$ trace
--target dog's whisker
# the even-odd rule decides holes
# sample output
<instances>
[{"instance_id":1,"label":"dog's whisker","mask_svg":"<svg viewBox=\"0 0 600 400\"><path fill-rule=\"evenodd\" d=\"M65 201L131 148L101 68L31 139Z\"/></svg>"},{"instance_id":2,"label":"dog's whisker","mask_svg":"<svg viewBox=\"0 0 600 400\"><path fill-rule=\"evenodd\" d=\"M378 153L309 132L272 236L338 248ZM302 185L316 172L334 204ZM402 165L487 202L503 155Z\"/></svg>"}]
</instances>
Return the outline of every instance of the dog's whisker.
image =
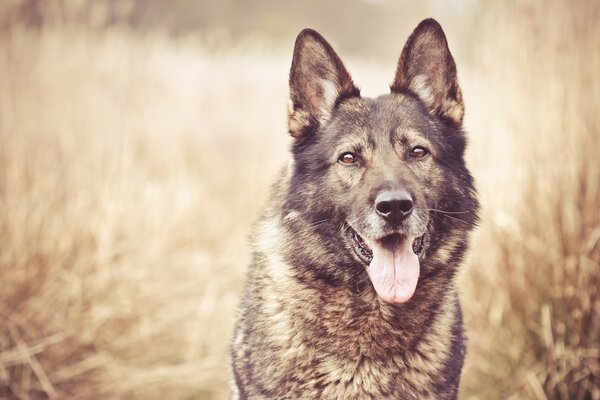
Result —
<instances>
[{"instance_id":1,"label":"dog's whisker","mask_svg":"<svg viewBox=\"0 0 600 400\"><path fill-rule=\"evenodd\" d=\"M326 218L313 222L307 223L304 221L303 220L303 224L306 223L306 227L311 228L317 227L326 223L331 220L329 219L331 218Z\"/></svg>"},{"instance_id":2,"label":"dog's whisker","mask_svg":"<svg viewBox=\"0 0 600 400\"><path fill-rule=\"evenodd\" d=\"M465 211L458 211L454 212L450 211L445 211L433 209L428 209L428 211L431 211L436 212L450 219L458 221L465 224L469 224L469 222L459 218L453 216L450 214L467 214L471 212Z\"/></svg>"},{"instance_id":3,"label":"dog's whisker","mask_svg":"<svg viewBox=\"0 0 600 400\"><path fill-rule=\"evenodd\" d=\"M360 218L356 218L354 219L345 221L350 225L354 225L357 221L358 223L358 219Z\"/></svg>"},{"instance_id":4,"label":"dog's whisker","mask_svg":"<svg viewBox=\"0 0 600 400\"><path fill-rule=\"evenodd\" d=\"M450 211L435 209L429 208L428 211L432 211L441 213L446 214L468 214L472 212L470 211Z\"/></svg>"},{"instance_id":5,"label":"dog's whisker","mask_svg":"<svg viewBox=\"0 0 600 400\"><path fill-rule=\"evenodd\" d=\"M331 219L327 218L325 219L310 223L309 226L310 227L316 227L321 225L329 221Z\"/></svg>"}]
</instances>

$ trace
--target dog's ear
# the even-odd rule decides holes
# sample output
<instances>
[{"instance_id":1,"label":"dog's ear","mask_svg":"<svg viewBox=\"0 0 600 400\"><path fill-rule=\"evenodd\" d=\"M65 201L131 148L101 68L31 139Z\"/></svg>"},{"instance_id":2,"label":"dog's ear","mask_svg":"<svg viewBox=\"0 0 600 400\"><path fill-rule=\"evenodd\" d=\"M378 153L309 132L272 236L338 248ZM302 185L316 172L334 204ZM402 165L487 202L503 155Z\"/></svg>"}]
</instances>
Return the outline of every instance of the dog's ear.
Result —
<instances>
[{"instance_id":1,"label":"dog's ear","mask_svg":"<svg viewBox=\"0 0 600 400\"><path fill-rule=\"evenodd\" d=\"M309 29L304 29L298 36L296 40L289 80L290 92L288 115L289 133L296 138L301 138L314 131L330 117L336 105L342 100L349 97L360 95L359 90L355 87L351 78L340 59L326 40L316 31Z\"/></svg>"},{"instance_id":2,"label":"dog's ear","mask_svg":"<svg viewBox=\"0 0 600 400\"><path fill-rule=\"evenodd\" d=\"M426 19L420 23L409 37L400 57L391 91L395 93L410 91L419 97L432 113L458 125L463 121L464 107L461 91L458 83L455 63L449 49L445 35L439 23L433 19Z\"/></svg>"}]
</instances>

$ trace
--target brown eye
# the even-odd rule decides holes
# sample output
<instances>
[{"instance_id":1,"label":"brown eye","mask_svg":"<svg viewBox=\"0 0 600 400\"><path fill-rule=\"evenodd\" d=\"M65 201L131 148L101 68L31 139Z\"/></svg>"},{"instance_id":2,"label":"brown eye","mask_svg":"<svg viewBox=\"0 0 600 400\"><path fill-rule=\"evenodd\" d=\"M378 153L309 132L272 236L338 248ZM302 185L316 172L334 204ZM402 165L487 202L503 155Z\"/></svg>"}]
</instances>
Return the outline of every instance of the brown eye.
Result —
<instances>
[{"instance_id":1,"label":"brown eye","mask_svg":"<svg viewBox=\"0 0 600 400\"><path fill-rule=\"evenodd\" d=\"M412 158L418 159L422 159L423 158L429 154L429 151L423 147L419 146L417 146L412 149L410 154Z\"/></svg>"},{"instance_id":2,"label":"brown eye","mask_svg":"<svg viewBox=\"0 0 600 400\"><path fill-rule=\"evenodd\" d=\"M357 160L357 156L354 154L350 152L346 152L344 153L339 156L338 161L344 164L352 164L356 162Z\"/></svg>"}]
</instances>

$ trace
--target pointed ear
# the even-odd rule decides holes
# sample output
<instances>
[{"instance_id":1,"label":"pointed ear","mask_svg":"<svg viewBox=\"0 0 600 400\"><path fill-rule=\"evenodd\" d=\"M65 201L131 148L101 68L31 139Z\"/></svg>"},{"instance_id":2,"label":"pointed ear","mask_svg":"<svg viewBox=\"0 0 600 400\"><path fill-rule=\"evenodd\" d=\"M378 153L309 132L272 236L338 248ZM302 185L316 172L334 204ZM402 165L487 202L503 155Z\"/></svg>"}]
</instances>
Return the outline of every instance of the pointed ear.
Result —
<instances>
[{"instance_id":1,"label":"pointed ear","mask_svg":"<svg viewBox=\"0 0 600 400\"><path fill-rule=\"evenodd\" d=\"M340 101L346 98L360 95L359 90L355 87L349 74L332 48L319 33L310 29L305 29L297 36L289 79L290 93L288 116L289 133L296 138L304 137L314 131L329 118L335 107Z\"/></svg>"},{"instance_id":2,"label":"pointed ear","mask_svg":"<svg viewBox=\"0 0 600 400\"><path fill-rule=\"evenodd\" d=\"M408 39L402 53L398 64L395 78L391 88L392 92L398 93L408 91L413 92L422 100L432 113L458 125L462 123L464 112L464 106L461 91L457 81L456 66L448 47L447 41L443 31L438 22L432 19L426 19L420 23Z\"/></svg>"}]
</instances>

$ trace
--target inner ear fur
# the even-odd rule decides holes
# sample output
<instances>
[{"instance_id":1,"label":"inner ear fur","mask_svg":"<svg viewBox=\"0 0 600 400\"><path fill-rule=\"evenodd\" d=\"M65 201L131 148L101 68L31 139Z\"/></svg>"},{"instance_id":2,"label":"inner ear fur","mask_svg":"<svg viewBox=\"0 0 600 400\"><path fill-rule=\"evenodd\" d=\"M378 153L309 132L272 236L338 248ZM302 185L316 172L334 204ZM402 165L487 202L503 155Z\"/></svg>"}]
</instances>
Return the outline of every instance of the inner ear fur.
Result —
<instances>
[{"instance_id":1,"label":"inner ear fur","mask_svg":"<svg viewBox=\"0 0 600 400\"><path fill-rule=\"evenodd\" d=\"M345 98L361 95L359 91L354 84L350 75L345 68L341 60L327 41L318 33L311 29L304 29L298 36L295 43L293 59L289 77L290 95L288 111L288 125L290 134L297 138L303 137L312 132L328 120L337 104Z\"/></svg>"},{"instance_id":2,"label":"inner ear fur","mask_svg":"<svg viewBox=\"0 0 600 400\"><path fill-rule=\"evenodd\" d=\"M458 83L455 62L449 50L445 35L439 23L433 19L426 19L420 23L409 37L399 60L394 80L390 88L393 93L403 93L407 91L414 93L428 108L431 113L447 120L454 124L461 125L464 114L464 105L460 88Z\"/></svg>"}]
</instances>

